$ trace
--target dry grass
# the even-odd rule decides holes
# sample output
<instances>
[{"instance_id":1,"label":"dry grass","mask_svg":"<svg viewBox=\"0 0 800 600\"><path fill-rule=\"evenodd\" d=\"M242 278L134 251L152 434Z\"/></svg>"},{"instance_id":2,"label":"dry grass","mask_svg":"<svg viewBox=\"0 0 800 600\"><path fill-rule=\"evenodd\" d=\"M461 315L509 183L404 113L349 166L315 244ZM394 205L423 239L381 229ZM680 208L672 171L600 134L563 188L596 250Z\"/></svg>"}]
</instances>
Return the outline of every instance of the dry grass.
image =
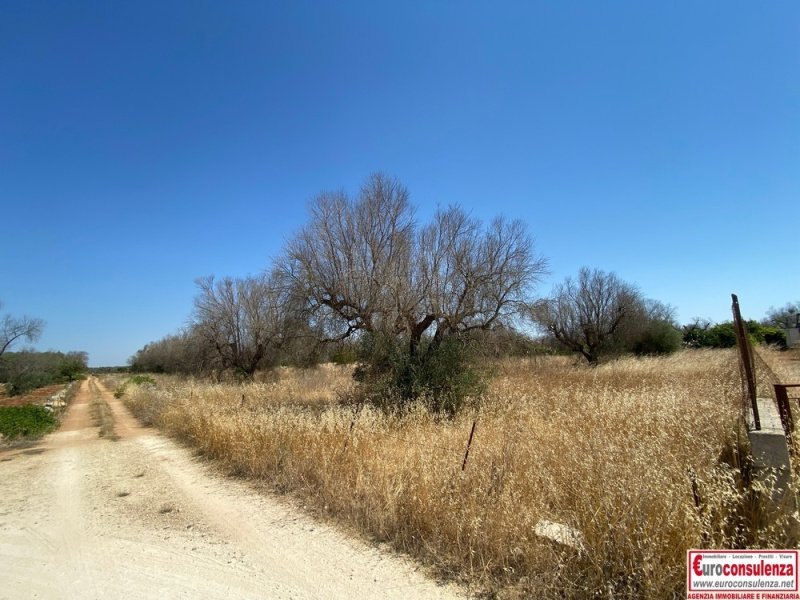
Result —
<instances>
[{"instance_id":1,"label":"dry grass","mask_svg":"<svg viewBox=\"0 0 800 600\"><path fill-rule=\"evenodd\" d=\"M90 415L96 427L99 427L99 437L114 441L119 440L114 428L114 416L112 411L108 404L102 397L99 389L93 380L90 380L88 385L91 396L89 407Z\"/></svg>"},{"instance_id":2,"label":"dry grass","mask_svg":"<svg viewBox=\"0 0 800 600\"><path fill-rule=\"evenodd\" d=\"M769 384L773 383L792 384L800 384L800 349L794 349L786 351L765 347L755 347L758 380L763 381L769 386L765 394L768 397L772 392Z\"/></svg>"},{"instance_id":3,"label":"dry grass","mask_svg":"<svg viewBox=\"0 0 800 600\"><path fill-rule=\"evenodd\" d=\"M737 409L741 399L736 359L732 351L686 351L666 359L624 359L593 369L562 359L503 362L496 366L497 375L479 407L452 420L439 420L419 406L403 417L389 416L367 407L358 411L332 401L351 386L347 370L281 371L275 381L244 387L162 379L158 386L131 387L124 400L139 417L162 428L223 463L235 474L264 480L380 540L385 540L459 578L501 597L574 598L666 598L684 594L686 549L735 544L736 472L717 463L737 431ZM583 551L536 536L533 529L543 520L567 524L584 534ZM789 544L785 528L774 524L756 532L752 542L769 548ZM466 471L461 469L467 437L475 418L477 428ZM693 499L689 469L695 473L703 504L699 511Z\"/></svg>"}]
</instances>

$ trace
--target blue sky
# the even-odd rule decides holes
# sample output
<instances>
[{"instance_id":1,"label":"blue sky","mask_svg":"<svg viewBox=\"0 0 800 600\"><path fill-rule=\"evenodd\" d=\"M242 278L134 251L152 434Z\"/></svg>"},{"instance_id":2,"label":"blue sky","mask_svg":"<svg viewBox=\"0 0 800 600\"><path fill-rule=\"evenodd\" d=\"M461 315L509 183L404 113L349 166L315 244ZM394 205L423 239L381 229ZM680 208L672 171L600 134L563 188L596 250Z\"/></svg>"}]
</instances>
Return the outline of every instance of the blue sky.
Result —
<instances>
[{"instance_id":1,"label":"blue sky","mask_svg":"<svg viewBox=\"0 0 800 600\"><path fill-rule=\"evenodd\" d=\"M439 205L458 203L485 220L499 213L526 221L552 271L539 292L585 265L615 272L651 297L676 305L681 322L697 316L728 320L731 291L738 293L746 316L760 319L768 307L800 298L797 277L800 151L800 3L794 2L283 2L46 2L9 0L0 5L0 197L4 225L0 259L0 296L6 312L42 317L48 324L37 348L88 351L92 365L123 364L137 348L176 330L190 317L195 278L209 274L238 276L261 271L305 219L307 201L320 190L344 188L353 192L371 171L384 171L406 183L423 219Z\"/></svg>"}]
</instances>

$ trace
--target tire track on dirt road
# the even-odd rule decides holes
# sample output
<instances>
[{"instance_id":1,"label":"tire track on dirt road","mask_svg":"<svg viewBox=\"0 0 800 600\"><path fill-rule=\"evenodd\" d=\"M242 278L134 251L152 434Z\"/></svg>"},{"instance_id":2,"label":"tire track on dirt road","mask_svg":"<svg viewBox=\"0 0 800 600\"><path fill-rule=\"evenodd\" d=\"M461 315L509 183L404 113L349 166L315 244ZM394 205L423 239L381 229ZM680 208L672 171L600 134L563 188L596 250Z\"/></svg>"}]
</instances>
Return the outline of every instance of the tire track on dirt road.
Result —
<instances>
[{"instance_id":1,"label":"tire track on dirt road","mask_svg":"<svg viewBox=\"0 0 800 600\"><path fill-rule=\"evenodd\" d=\"M454 585L440 585L424 577L414 564L350 538L275 498L255 492L247 483L220 477L178 445L151 429L140 427L124 406L94 379L84 381L59 430L34 447L0 450L0 480L4 481L0 506L0 600L26 598L186 598L355 599L360 598L445 599L465 597ZM113 414L118 442L101 439L89 415L92 399L106 402Z\"/></svg>"}]
</instances>

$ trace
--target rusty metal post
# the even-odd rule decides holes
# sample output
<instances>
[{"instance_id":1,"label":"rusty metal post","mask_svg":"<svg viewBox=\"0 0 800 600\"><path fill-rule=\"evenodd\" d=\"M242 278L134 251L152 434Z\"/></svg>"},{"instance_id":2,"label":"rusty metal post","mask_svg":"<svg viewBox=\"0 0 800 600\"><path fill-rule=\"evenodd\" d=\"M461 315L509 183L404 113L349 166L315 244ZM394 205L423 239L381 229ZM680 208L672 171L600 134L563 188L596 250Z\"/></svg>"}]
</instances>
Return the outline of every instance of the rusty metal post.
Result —
<instances>
[{"instance_id":1,"label":"rusty metal post","mask_svg":"<svg viewBox=\"0 0 800 600\"><path fill-rule=\"evenodd\" d=\"M355 423L355 420L352 420L349 427L348 435L345 439L343 450L346 450L348 446L349 441L352 436L353 431Z\"/></svg>"},{"instance_id":2,"label":"rusty metal post","mask_svg":"<svg viewBox=\"0 0 800 600\"><path fill-rule=\"evenodd\" d=\"M476 420L474 420L472 426L471 431L469 436L465 454L462 465L462 471L464 471L466 467L470 450L471 445L473 438L476 426Z\"/></svg>"},{"instance_id":3,"label":"rusty metal post","mask_svg":"<svg viewBox=\"0 0 800 600\"><path fill-rule=\"evenodd\" d=\"M752 410L755 431L761 429L757 400L756 384L753 353L741 314L738 299L736 294L731 294L732 300L732 306L737 344L739 350L740 364L743 369L746 382L746 395Z\"/></svg>"},{"instance_id":4,"label":"rusty metal post","mask_svg":"<svg viewBox=\"0 0 800 600\"><path fill-rule=\"evenodd\" d=\"M788 391L788 387L800 387L800 384L791 384L787 385L781 384L774 384L775 395L778 409L781 421L787 441L787 445L791 456L795 457L795 449L793 437L794 426L793 417L789 400Z\"/></svg>"}]
</instances>

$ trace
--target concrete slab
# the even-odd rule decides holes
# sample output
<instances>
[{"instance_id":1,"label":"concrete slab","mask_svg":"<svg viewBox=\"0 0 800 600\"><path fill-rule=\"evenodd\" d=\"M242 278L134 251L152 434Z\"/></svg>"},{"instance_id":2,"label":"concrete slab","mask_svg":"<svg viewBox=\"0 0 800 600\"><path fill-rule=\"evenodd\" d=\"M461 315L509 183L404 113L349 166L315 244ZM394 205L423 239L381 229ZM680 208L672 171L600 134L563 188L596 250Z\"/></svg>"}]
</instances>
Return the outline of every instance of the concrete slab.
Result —
<instances>
[{"instance_id":1,"label":"concrete slab","mask_svg":"<svg viewBox=\"0 0 800 600\"><path fill-rule=\"evenodd\" d=\"M773 499L776 503L785 501L785 493L791 481L791 468L790 457L785 435L775 401L771 398L758 398L758 407L760 419L761 429L757 431L750 431L748 435L750 440L756 470L774 469L777 476L777 483Z\"/></svg>"}]
</instances>

